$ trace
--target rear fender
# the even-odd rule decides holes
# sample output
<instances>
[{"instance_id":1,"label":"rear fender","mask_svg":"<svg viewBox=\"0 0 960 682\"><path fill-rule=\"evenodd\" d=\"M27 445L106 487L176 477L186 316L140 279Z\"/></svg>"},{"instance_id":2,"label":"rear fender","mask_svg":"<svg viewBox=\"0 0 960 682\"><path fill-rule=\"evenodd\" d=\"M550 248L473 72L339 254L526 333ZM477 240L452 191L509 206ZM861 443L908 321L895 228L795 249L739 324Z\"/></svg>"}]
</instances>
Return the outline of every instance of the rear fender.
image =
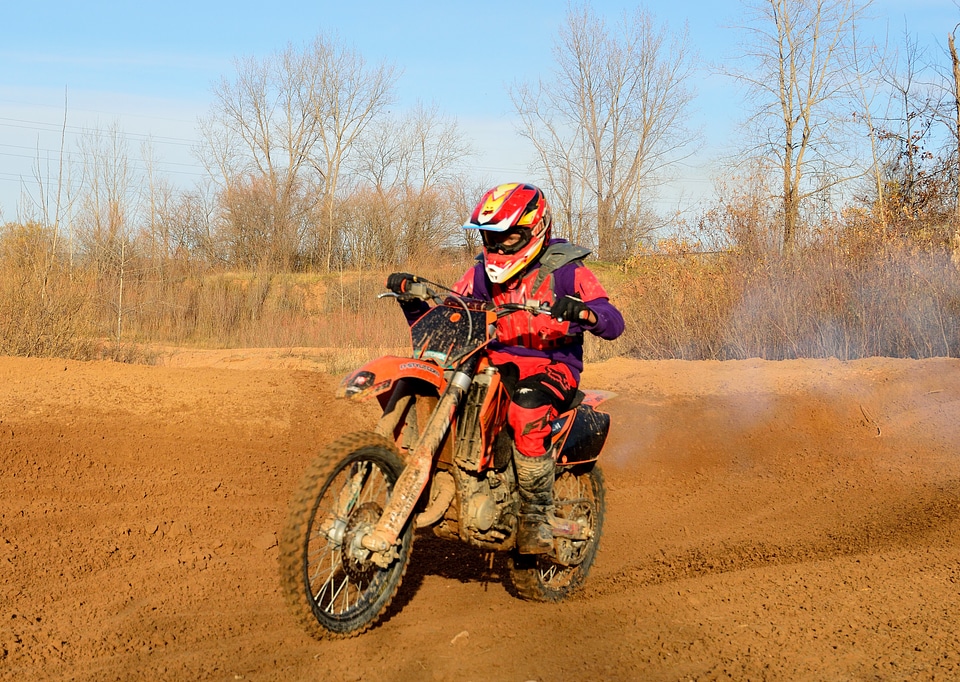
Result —
<instances>
[{"instance_id":1,"label":"rear fender","mask_svg":"<svg viewBox=\"0 0 960 682\"><path fill-rule=\"evenodd\" d=\"M348 375L341 382L336 393L337 397L344 397L359 401L365 400L375 396L381 396L381 402L385 401L399 379L407 378L421 380L435 387L441 393L445 383L442 369L432 362L403 357L389 355L372 360Z\"/></svg>"}]
</instances>

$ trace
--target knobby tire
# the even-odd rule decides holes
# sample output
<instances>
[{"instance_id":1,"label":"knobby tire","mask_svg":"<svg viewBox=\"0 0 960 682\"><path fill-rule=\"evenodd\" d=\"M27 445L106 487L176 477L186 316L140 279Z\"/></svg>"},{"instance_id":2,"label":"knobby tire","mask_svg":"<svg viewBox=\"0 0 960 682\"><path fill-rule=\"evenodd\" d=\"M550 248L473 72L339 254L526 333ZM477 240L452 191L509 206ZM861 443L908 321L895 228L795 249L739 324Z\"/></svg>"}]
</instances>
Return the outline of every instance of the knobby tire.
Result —
<instances>
[{"instance_id":1,"label":"knobby tire","mask_svg":"<svg viewBox=\"0 0 960 682\"><path fill-rule=\"evenodd\" d=\"M404 465L392 440L371 432L357 432L343 436L325 448L308 468L291 500L289 514L280 539L280 569L282 589L289 608L306 632L317 639L347 638L358 635L375 624L390 605L405 575L413 543L413 524L408 523L399 540L398 556L385 570L344 551L361 532L375 524Z\"/></svg>"}]
</instances>

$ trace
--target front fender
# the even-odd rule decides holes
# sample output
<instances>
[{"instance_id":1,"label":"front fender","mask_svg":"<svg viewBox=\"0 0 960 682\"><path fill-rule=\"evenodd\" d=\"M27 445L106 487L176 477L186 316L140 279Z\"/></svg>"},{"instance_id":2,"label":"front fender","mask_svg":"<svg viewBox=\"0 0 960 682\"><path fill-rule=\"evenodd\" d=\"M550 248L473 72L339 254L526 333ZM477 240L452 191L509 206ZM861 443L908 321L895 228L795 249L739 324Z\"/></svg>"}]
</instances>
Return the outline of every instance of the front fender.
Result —
<instances>
[{"instance_id":1,"label":"front fender","mask_svg":"<svg viewBox=\"0 0 960 682\"><path fill-rule=\"evenodd\" d=\"M443 370L433 363L406 357L392 356L388 355L372 360L348 375L341 381L336 393L337 397L345 397L360 401L388 392L393 388L397 380L404 378L411 378L424 381L436 387L439 392L444 383Z\"/></svg>"}]
</instances>

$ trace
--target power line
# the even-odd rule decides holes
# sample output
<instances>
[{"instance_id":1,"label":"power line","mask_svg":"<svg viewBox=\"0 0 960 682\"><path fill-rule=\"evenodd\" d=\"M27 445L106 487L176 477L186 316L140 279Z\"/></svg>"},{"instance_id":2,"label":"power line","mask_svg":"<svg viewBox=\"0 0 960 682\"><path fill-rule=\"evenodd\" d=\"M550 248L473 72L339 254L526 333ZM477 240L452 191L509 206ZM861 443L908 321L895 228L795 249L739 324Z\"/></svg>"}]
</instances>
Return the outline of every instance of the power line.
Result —
<instances>
[{"instance_id":1,"label":"power line","mask_svg":"<svg viewBox=\"0 0 960 682\"><path fill-rule=\"evenodd\" d=\"M9 117L0 117L0 128L24 130L55 135L66 133L76 136L103 134L103 129L80 125L66 125ZM45 147L0 143L0 157L10 159L20 159L35 162L52 157L62 157L75 160L88 157L83 151ZM197 144L196 140L178 137L120 131L119 135L121 139L182 148L194 148ZM153 159L152 167L167 175L176 175L197 178L203 177L205 172L200 164L159 159ZM36 181L28 174L0 173L0 181L20 183ZM128 168L136 172L145 172L149 171L148 164L128 161Z\"/></svg>"},{"instance_id":2,"label":"power line","mask_svg":"<svg viewBox=\"0 0 960 682\"><path fill-rule=\"evenodd\" d=\"M20 107L26 107L52 109L62 112L65 108L63 105L54 105L42 103L18 101L0 98L0 103L14 105ZM194 122L183 119L145 114L129 113L125 113L121 116L132 118L141 118L151 120L169 121L179 123L192 123ZM65 109L69 112L82 112L107 116L119 116L113 112L106 112L93 109L81 108L70 106Z\"/></svg>"},{"instance_id":3,"label":"power line","mask_svg":"<svg viewBox=\"0 0 960 682\"><path fill-rule=\"evenodd\" d=\"M165 165L172 162L164 162L156 161L156 169L161 171L165 174L174 175L179 175L191 177L203 177L206 173L198 166L196 171L190 171L164 168ZM24 154L15 154L0 151L0 157L4 157L24 159L28 159L32 161L36 161L38 157ZM149 166L132 163L128 161L127 166L130 170L145 173L150 170ZM178 165L189 166L189 164L176 164Z\"/></svg>"},{"instance_id":4,"label":"power line","mask_svg":"<svg viewBox=\"0 0 960 682\"><path fill-rule=\"evenodd\" d=\"M4 156L35 159L40 152L57 156L62 154L67 157L74 157L85 158L89 155L79 151L63 150L38 147L37 148L20 145L15 145L0 143L0 147L35 152L29 156L0 151L0 156ZM154 162L159 165L174 166L182 166L190 168L198 168L199 164L160 160Z\"/></svg>"},{"instance_id":5,"label":"power line","mask_svg":"<svg viewBox=\"0 0 960 682\"><path fill-rule=\"evenodd\" d=\"M104 133L103 129L80 126L56 124L3 117L0 117L0 126L11 128L25 129L39 132L58 133L65 131L78 135ZM122 136L146 141L155 141L176 146L195 146L199 141L185 138L139 133L122 132Z\"/></svg>"}]
</instances>

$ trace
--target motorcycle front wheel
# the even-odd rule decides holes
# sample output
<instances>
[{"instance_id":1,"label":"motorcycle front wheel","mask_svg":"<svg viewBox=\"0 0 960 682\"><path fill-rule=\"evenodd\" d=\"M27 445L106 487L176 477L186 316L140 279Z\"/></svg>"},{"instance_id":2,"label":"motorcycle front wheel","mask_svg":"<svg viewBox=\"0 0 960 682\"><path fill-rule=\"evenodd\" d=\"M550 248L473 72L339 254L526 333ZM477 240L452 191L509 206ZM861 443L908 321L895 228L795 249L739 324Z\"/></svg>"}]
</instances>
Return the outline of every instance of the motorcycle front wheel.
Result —
<instances>
[{"instance_id":1,"label":"motorcycle front wheel","mask_svg":"<svg viewBox=\"0 0 960 682\"><path fill-rule=\"evenodd\" d=\"M301 625L310 635L319 639L351 637L359 634L377 622L394 597L406 571L413 540L413 526L409 523L400 537L395 558L384 568L371 561L370 552L360 545L359 539L373 529L382 513L404 466L393 441L373 433L359 432L344 436L325 448L309 467L291 501L289 515L280 539L280 569L283 591L288 605Z\"/></svg>"},{"instance_id":2,"label":"motorcycle front wheel","mask_svg":"<svg viewBox=\"0 0 960 682\"><path fill-rule=\"evenodd\" d=\"M576 540L565 538L556 539L556 555L523 555L514 553L509 565L511 583L520 597L528 600L558 602L575 592L584 582L594 562L602 531L605 509L605 489L601 470L595 463L557 471L554 487L554 503L556 516L587 525L591 531L591 536L585 540Z\"/></svg>"}]
</instances>

